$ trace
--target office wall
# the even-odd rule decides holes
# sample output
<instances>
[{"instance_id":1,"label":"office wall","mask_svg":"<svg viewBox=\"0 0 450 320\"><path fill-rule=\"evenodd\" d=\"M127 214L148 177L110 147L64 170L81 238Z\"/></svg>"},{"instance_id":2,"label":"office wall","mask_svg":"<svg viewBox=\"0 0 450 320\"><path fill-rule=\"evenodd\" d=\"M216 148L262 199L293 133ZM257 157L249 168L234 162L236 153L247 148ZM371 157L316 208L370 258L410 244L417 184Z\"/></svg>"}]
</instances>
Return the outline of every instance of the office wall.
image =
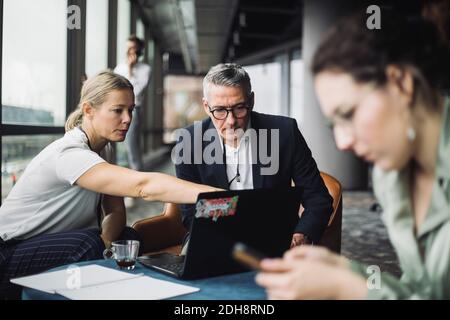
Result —
<instances>
[{"instance_id":1,"label":"office wall","mask_svg":"<svg viewBox=\"0 0 450 320\"><path fill-rule=\"evenodd\" d=\"M338 1L332 0L306 0L304 3L304 17L303 30L302 49L304 65L304 95L302 107L303 120L301 124L301 130L312 151L320 169L336 177L341 183L345 189L363 189L367 187L368 183L368 168L366 164L357 158L351 153L347 152L340 152L335 145L332 133L326 126L315 95L312 76L310 70L310 66L313 55L320 42L321 37L324 31L340 17L349 13L356 8L355 1L342 0Z\"/></svg>"}]
</instances>

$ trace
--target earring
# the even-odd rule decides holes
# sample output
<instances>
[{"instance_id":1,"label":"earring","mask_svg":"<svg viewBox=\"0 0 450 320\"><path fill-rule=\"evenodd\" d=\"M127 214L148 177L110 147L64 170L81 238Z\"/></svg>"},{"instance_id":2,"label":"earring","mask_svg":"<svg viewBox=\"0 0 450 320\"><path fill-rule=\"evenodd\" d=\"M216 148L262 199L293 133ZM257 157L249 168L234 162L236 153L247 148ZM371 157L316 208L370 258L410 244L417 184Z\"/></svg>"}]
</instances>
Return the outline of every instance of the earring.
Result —
<instances>
[{"instance_id":1,"label":"earring","mask_svg":"<svg viewBox=\"0 0 450 320\"><path fill-rule=\"evenodd\" d=\"M407 130L407 137L410 142L413 142L415 140L416 136L416 132L414 128L410 127Z\"/></svg>"}]
</instances>

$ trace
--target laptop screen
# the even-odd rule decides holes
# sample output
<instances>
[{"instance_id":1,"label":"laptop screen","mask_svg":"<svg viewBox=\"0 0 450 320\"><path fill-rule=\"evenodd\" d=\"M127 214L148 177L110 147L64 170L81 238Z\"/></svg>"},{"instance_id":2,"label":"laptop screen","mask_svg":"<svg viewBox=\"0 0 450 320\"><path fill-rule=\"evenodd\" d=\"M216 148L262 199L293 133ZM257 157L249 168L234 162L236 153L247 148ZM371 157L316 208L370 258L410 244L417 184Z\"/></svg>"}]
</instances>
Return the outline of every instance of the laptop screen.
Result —
<instances>
[{"instance_id":1,"label":"laptop screen","mask_svg":"<svg viewBox=\"0 0 450 320\"><path fill-rule=\"evenodd\" d=\"M199 195L196 206L196 215L191 228L189 246L187 252L184 272L195 277L200 277L242 271L243 267L234 261L231 255L233 246L237 242L241 242L270 257L282 256L285 251L289 248L294 230L299 220L298 212L300 207L301 191L297 186L288 188L241 190L205 193Z\"/></svg>"}]
</instances>

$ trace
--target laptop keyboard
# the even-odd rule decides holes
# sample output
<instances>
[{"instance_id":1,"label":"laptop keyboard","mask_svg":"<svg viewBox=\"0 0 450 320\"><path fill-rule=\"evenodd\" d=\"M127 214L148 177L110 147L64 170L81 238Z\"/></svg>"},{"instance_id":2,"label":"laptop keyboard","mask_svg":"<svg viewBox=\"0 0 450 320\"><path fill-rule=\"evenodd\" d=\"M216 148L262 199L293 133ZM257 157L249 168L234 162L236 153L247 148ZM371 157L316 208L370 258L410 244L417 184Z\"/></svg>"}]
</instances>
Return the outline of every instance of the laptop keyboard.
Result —
<instances>
[{"instance_id":1,"label":"laptop keyboard","mask_svg":"<svg viewBox=\"0 0 450 320\"><path fill-rule=\"evenodd\" d=\"M183 270L184 264L180 263L172 263L168 264L154 264L154 265L159 267L163 269L165 269L173 272L177 274L181 274Z\"/></svg>"},{"instance_id":2,"label":"laptop keyboard","mask_svg":"<svg viewBox=\"0 0 450 320\"><path fill-rule=\"evenodd\" d=\"M152 256L145 256L139 257L139 260L142 264L159 269L163 269L175 274L180 275L183 273L184 263L184 256L178 256L170 254L163 253Z\"/></svg>"}]
</instances>

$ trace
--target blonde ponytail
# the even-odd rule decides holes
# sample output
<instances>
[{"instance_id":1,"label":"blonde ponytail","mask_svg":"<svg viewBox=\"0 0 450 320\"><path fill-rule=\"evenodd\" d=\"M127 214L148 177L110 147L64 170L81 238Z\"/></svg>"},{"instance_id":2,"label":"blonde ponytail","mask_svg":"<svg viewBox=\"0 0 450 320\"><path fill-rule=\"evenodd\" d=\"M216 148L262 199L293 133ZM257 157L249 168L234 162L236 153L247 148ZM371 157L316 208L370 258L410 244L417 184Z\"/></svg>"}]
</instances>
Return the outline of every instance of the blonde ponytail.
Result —
<instances>
[{"instance_id":1,"label":"blonde ponytail","mask_svg":"<svg viewBox=\"0 0 450 320\"><path fill-rule=\"evenodd\" d=\"M70 114L65 124L65 130L66 132L80 125L81 125L83 117L83 113L81 108L80 107L76 107L78 108Z\"/></svg>"}]
</instances>

